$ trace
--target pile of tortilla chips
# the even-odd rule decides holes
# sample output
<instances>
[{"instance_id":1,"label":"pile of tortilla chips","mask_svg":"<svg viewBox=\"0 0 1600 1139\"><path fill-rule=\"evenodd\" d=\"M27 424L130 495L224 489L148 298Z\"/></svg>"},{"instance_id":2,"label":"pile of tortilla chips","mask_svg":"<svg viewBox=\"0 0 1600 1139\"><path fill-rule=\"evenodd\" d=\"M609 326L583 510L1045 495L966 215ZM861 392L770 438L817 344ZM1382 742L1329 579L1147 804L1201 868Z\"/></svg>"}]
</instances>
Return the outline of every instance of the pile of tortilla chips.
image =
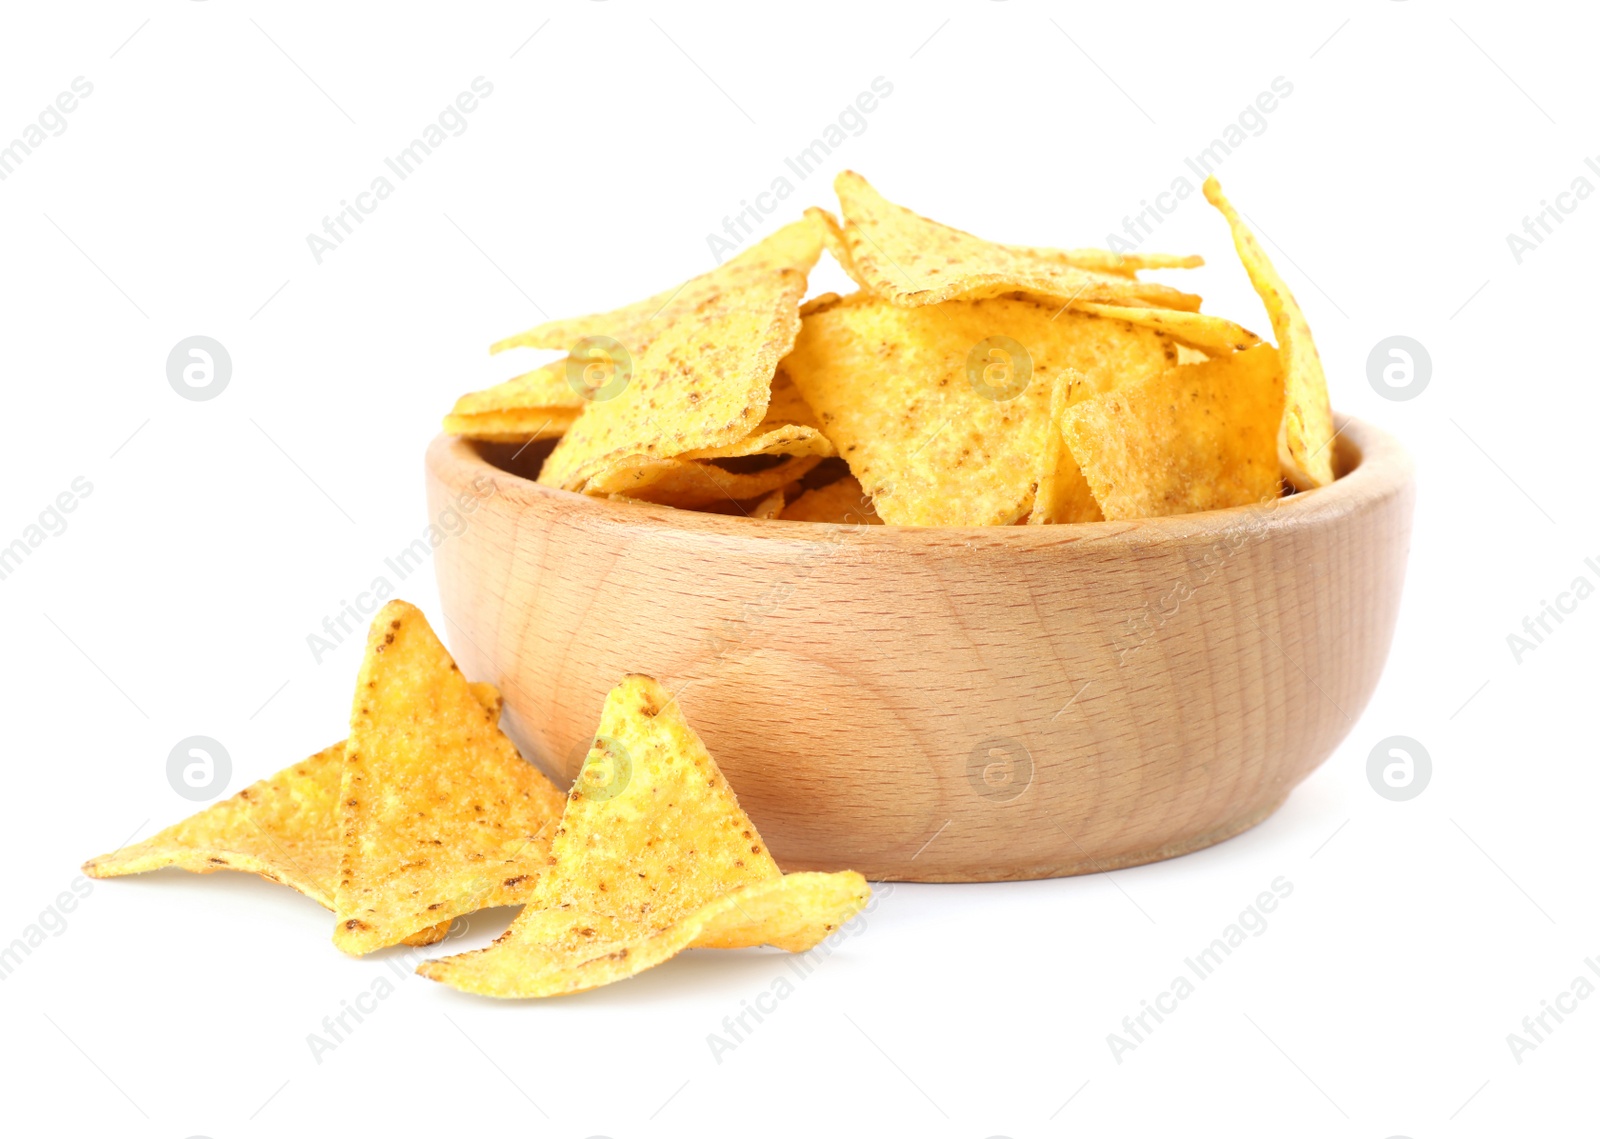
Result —
<instances>
[{"instance_id":1,"label":"pile of tortilla chips","mask_svg":"<svg viewBox=\"0 0 1600 1139\"><path fill-rule=\"evenodd\" d=\"M490 949L429 962L420 971L463 990L495 996L542 996L575 992L632 975L690 947L733 948L770 944L796 952L811 948L862 909L871 891L856 872L783 874L673 698L649 677L628 676L608 698L592 748L569 796L565 798L499 729L500 695L490 684L469 684L417 608L396 600L383 608L371 627L357 685L348 738L143 841L85 863L90 877L109 878L173 866L201 873L227 868L248 871L292 887L335 913L334 944L355 956L395 944L428 945L443 939L453 919L492 906L526 904L508 933Z\"/></svg>"},{"instance_id":2,"label":"pile of tortilla chips","mask_svg":"<svg viewBox=\"0 0 1600 1139\"><path fill-rule=\"evenodd\" d=\"M1334 481L1334 430L1322 368L1304 316L1257 241L1212 177L1203 192L1226 218L1242 263L1267 310L1277 347L1229 320L1200 311L1200 297L1139 277L1143 270L1196 268L1200 257L1001 245L934 221L886 200L858 174L846 170L835 182L841 217L816 208L707 274L611 312L548 322L491 347L555 350L566 354L496 387L463 396L445 422L446 432L487 443L554 442L539 471L539 483L592 496L766 519L847 524L975 526L1122 520L1265 503ZM860 288L850 296L807 296L807 276L825 248Z\"/></svg>"}]
</instances>

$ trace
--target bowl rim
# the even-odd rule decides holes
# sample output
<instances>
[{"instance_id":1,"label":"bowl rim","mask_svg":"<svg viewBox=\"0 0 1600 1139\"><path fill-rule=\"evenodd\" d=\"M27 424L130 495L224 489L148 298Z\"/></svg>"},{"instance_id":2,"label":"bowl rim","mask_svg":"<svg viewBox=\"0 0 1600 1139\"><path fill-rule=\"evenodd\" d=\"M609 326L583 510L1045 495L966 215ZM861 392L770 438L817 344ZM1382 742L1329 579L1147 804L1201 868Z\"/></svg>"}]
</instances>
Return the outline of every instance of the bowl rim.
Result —
<instances>
[{"instance_id":1,"label":"bowl rim","mask_svg":"<svg viewBox=\"0 0 1600 1139\"><path fill-rule=\"evenodd\" d=\"M1072 545L1095 547L1143 546L1201 539L1209 541L1268 528L1326 525L1407 491L1414 477L1414 464L1403 446L1391 434L1352 416L1335 415L1336 466L1345 472L1328 486L1256 504L1143 519L1040 526L1023 525L958 527L846 524L738 517L636 502L620 502L546 486L492 464L471 440L446 434L435 437L425 454L428 472L451 486L475 485L485 475L495 483L494 495L520 507L539 506L564 512L579 521L623 527L657 535L676 534L695 539L749 539L768 545L792 540L809 547L833 535L849 533L852 543L865 542L878 547L980 546L1022 551Z\"/></svg>"}]
</instances>

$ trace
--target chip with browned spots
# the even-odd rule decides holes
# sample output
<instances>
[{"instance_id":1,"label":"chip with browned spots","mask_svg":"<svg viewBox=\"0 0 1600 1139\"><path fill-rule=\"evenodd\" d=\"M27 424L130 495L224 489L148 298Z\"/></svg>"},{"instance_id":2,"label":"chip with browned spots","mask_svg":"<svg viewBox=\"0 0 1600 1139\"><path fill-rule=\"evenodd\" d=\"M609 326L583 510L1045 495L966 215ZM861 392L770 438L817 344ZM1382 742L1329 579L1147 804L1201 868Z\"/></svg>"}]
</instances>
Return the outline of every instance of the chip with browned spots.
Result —
<instances>
[{"instance_id":1,"label":"chip with browned spots","mask_svg":"<svg viewBox=\"0 0 1600 1139\"><path fill-rule=\"evenodd\" d=\"M87 861L82 868L92 878L109 878L174 867L198 873L231 870L250 872L291 887L329 910L334 910L341 848L337 805L346 746L343 740L142 841ZM495 722L501 713L501 695L491 683L471 683L470 687L485 716ZM448 922L436 926L428 940L411 940L411 944L428 944L444 935Z\"/></svg>"},{"instance_id":2,"label":"chip with browned spots","mask_svg":"<svg viewBox=\"0 0 1600 1139\"><path fill-rule=\"evenodd\" d=\"M797 271L789 270L754 284L725 310L705 314L704 320L683 322L664 332L632 364L631 381L610 399L592 401L570 426L542 466L538 481L545 485L598 495L612 492L594 478L618 462L638 457L657 461L678 458L688 452L730 447L758 431L770 400L771 380L778 361L791 347L799 325L798 307L805 288L805 276Z\"/></svg>"},{"instance_id":3,"label":"chip with browned spots","mask_svg":"<svg viewBox=\"0 0 1600 1139\"><path fill-rule=\"evenodd\" d=\"M736 296L747 284L793 269L807 273L819 257L824 234L817 219L807 218L784 227L713 270L621 308L602 313L550 321L490 345L491 354L519 346L570 351L581 341L598 335L618 340L636 356L665 330L682 321L701 319L709 307L720 308L728 296Z\"/></svg>"},{"instance_id":4,"label":"chip with browned spots","mask_svg":"<svg viewBox=\"0 0 1600 1139\"><path fill-rule=\"evenodd\" d=\"M634 975L690 947L735 948L769 944L795 952L811 948L859 911L871 893L864 879L855 872L782 874L718 767L668 691L650 677L629 676L607 697L596 736L572 790L538 888L507 933L487 949L424 963L418 972L458 989L493 997L540 997L580 991Z\"/></svg>"},{"instance_id":5,"label":"chip with browned spots","mask_svg":"<svg viewBox=\"0 0 1600 1139\"><path fill-rule=\"evenodd\" d=\"M770 404L760 424L746 437L733 443L691 450L669 458L634 455L621 457L595 471L584 486L585 494L615 496L689 509L721 507L766 495L807 473L820 459L836 454L833 444L822 432L814 413L791 380L780 368L772 379ZM739 462L770 457L771 462Z\"/></svg>"},{"instance_id":6,"label":"chip with browned spots","mask_svg":"<svg viewBox=\"0 0 1600 1139\"><path fill-rule=\"evenodd\" d=\"M1276 439L1284 401L1281 364L1272 344L1260 344L1248 351L1202 363L1183 365L1067 406L1059 419L1063 435L1106 520L1123 520L1271 502L1281 495Z\"/></svg>"},{"instance_id":7,"label":"chip with browned spots","mask_svg":"<svg viewBox=\"0 0 1600 1139\"><path fill-rule=\"evenodd\" d=\"M759 429L767 413L777 364L793 343L808 276L822 249L822 227L808 218L785 227L744 254L670 292L609 313L541 326L513 342L606 355L608 380L587 397L584 408L545 461L537 480L546 485L595 494L616 492L587 485L597 472L628 458L666 459L740 443Z\"/></svg>"},{"instance_id":8,"label":"chip with browned spots","mask_svg":"<svg viewBox=\"0 0 1600 1139\"><path fill-rule=\"evenodd\" d=\"M538 769L526 762L486 712L419 610L403 601L392 601L379 612L371 627L357 685L339 797L340 870L335 896L335 944L348 953L361 954L396 943L424 929L481 908L516 903L527 897L543 864L562 801L560 793Z\"/></svg>"},{"instance_id":9,"label":"chip with browned spots","mask_svg":"<svg viewBox=\"0 0 1600 1139\"><path fill-rule=\"evenodd\" d=\"M1187 365L1218 363L1217 375L1255 362L1261 337L1238 322L1201 310L1201 297L1144 277L1147 271L1195 269L1201 256L1122 250L1004 244L958 229L888 200L861 175L845 169L834 180L839 213L817 206L708 273L612 311L550 321L491 346L561 350L568 356L498 386L462 397L446 421L446 432L520 449L546 441L515 469L546 486L612 500L759 519L914 526L1046 525L1103 522L1107 495L1118 519L1204 509L1268 486L1251 460L1205 451L1221 432L1257 426L1200 420L1200 442L1170 430L1192 407L1173 402L1166 427L1145 420L1123 444L1122 459L1137 455L1143 474L1122 470L1120 489L1092 486L1063 428L1071 409ZM1284 400L1277 441L1279 471L1299 491L1324 486L1334 478L1336 436L1323 371L1304 315L1243 218L1208 177L1203 193L1227 218L1237 252L1266 308L1277 344ZM804 300L808 276L824 249L860 288L848 297L829 292ZM1080 424L1075 446L1094 449L1106 473L1116 467L1112 437L1091 438ZM1225 480L1214 487L1182 483L1208 469ZM1241 406L1217 404L1211 413L1245 414ZM1121 404L1100 402L1081 423ZM1169 376L1169 386L1213 372Z\"/></svg>"},{"instance_id":10,"label":"chip with browned spots","mask_svg":"<svg viewBox=\"0 0 1600 1139\"><path fill-rule=\"evenodd\" d=\"M1131 272L1141 267L1198 266L1200 258L1159 255L1121 255L1101 250L1073 251L998 244L932 220L887 200L860 175L847 169L834 180L843 216L829 234L830 244L844 247L840 265L864 288L902 307L927 305L955 299L973 299L1020 291L1054 301L1058 308L1086 302L1197 310L1201 299L1159 283L1139 281Z\"/></svg>"}]
</instances>

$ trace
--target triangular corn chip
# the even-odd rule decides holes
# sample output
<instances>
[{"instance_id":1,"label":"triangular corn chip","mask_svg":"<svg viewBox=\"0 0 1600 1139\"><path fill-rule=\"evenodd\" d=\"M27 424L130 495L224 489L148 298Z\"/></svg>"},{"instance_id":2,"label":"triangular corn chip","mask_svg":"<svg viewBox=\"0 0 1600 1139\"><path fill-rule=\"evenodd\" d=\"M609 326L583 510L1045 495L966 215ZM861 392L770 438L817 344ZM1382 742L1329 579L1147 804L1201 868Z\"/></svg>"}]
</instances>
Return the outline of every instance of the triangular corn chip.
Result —
<instances>
[{"instance_id":1,"label":"triangular corn chip","mask_svg":"<svg viewBox=\"0 0 1600 1139\"><path fill-rule=\"evenodd\" d=\"M526 762L485 712L419 610L394 600L381 609L371 628L359 677L339 797L341 861L335 900L335 945L356 955L398 942L419 930L481 908L519 902L531 892L549 845L562 797L538 769Z\"/></svg>"},{"instance_id":2,"label":"triangular corn chip","mask_svg":"<svg viewBox=\"0 0 1600 1139\"><path fill-rule=\"evenodd\" d=\"M699 302L686 309L680 296L646 327L604 334L620 340L631 354L629 378L619 391L589 403L543 464L538 481L546 485L592 493L612 493L585 485L598 471L635 456L662 460L738 442L753 434L766 416L776 364L794 343L807 274L820 254L821 236L817 224L803 220L770 237L749 254L771 247L760 257L741 264L734 260L683 288Z\"/></svg>"},{"instance_id":3,"label":"triangular corn chip","mask_svg":"<svg viewBox=\"0 0 1600 1139\"><path fill-rule=\"evenodd\" d=\"M1006 297L903 308L866 292L808 310L796 346L784 365L885 523L903 525L1007 525L1030 513L1050 424L1049 407L1054 380L1067 368L1077 372L1096 390L1167 369L1176 359L1173 343L1152 330L1070 311L1026 298Z\"/></svg>"},{"instance_id":4,"label":"triangular corn chip","mask_svg":"<svg viewBox=\"0 0 1600 1139\"><path fill-rule=\"evenodd\" d=\"M595 493L687 509L728 505L762 497L804 476L823 459L820 455L803 456L775 456L772 465L744 471L728 468L739 460L721 461L629 457L597 472L590 481ZM748 456L753 461L766 456Z\"/></svg>"},{"instance_id":5,"label":"triangular corn chip","mask_svg":"<svg viewBox=\"0 0 1600 1139\"><path fill-rule=\"evenodd\" d=\"M1224 195L1215 176L1208 177L1203 187L1206 198L1227 218L1238 254L1268 313L1282 358L1285 404L1279 440L1279 452L1283 473L1297 489L1308 490L1334 481L1333 452L1334 426L1324 372L1308 323L1287 286L1240 215Z\"/></svg>"},{"instance_id":6,"label":"triangular corn chip","mask_svg":"<svg viewBox=\"0 0 1600 1139\"><path fill-rule=\"evenodd\" d=\"M674 459L744 459L761 454L815 454L825 459L834 454L834 447L824 435L815 413L787 374L781 368L773 374L773 390L764 415L753 431L737 442L714 446L702 446L676 455ZM619 483L613 470L609 478L594 474L586 485L587 494L614 494Z\"/></svg>"},{"instance_id":7,"label":"triangular corn chip","mask_svg":"<svg viewBox=\"0 0 1600 1139\"><path fill-rule=\"evenodd\" d=\"M738 292L750 282L778 275L785 268L808 273L819 257L824 232L816 219L809 218L789 224L710 272L613 311L551 321L491 345L492 354L514 347L554 348L569 352L578 341L593 336L606 336L621 342L636 358L662 330L684 319L702 319L708 310L720 306L725 295Z\"/></svg>"},{"instance_id":8,"label":"triangular corn chip","mask_svg":"<svg viewBox=\"0 0 1600 1139\"><path fill-rule=\"evenodd\" d=\"M782 875L718 768L668 692L649 677L629 676L607 697L596 738L574 786L550 852L548 869L528 904L503 937L486 949L424 963L418 972L462 990L497 997L537 997L579 991L632 975L692 945L727 949L771 943L795 952L810 948L859 910L870 894L864 879L856 873Z\"/></svg>"},{"instance_id":9,"label":"triangular corn chip","mask_svg":"<svg viewBox=\"0 0 1600 1139\"><path fill-rule=\"evenodd\" d=\"M774 463L757 470L737 471L738 464L722 467L709 460L753 459L758 456L831 457L836 453L833 444L822 433L815 414L780 367L773 377L771 399L764 419L749 436L732 444L698 449L665 460L633 455L601 468L586 483L586 493L630 498L689 509L727 505L738 514L737 502L762 496L804 475L815 463Z\"/></svg>"},{"instance_id":10,"label":"triangular corn chip","mask_svg":"<svg viewBox=\"0 0 1600 1139\"><path fill-rule=\"evenodd\" d=\"M569 380L570 358L563 358L489 388L462 396L443 423L445 433L491 442L522 443L564 435L585 404L584 396Z\"/></svg>"},{"instance_id":11,"label":"triangular corn chip","mask_svg":"<svg viewBox=\"0 0 1600 1139\"><path fill-rule=\"evenodd\" d=\"M1245 352L1198 364L1182 365L1068 406L1061 418L1062 433L1107 520L1122 520L1222 508L1276 500L1281 490L1276 451L1277 430L1283 407L1282 371L1276 349L1264 343Z\"/></svg>"},{"instance_id":12,"label":"triangular corn chip","mask_svg":"<svg viewBox=\"0 0 1600 1139\"><path fill-rule=\"evenodd\" d=\"M1041 459L1037 490L1031 513L1027 520L1029 524L1063 524L1100 521L1103 515L1081 470L1067 445L1060 429L1063 414L1075 395L1080 399L1093 395L1089 383L1068 369L1057 377L1051 398L1048 427Z\"/></svg>"},{"instance_id":13,"label":"triangular corn chip","mask_svg":"<svg viewBox=\"0 0 1600 1139\"><path fill-rule=\"evenodd\" d=\"M863 287L901 306L929 305L952 299L974 299L1021 291L1070 305L1082 302L1145 305L1194 311L1201 299L1157 283L1142 282L1129 276L1125 267L1139 262L1120 258L1114 271L1078 267L1071 251L1000 245L932 220L886 200L857 173L847 170L834 181L844 219L834 238L846 249L840 265ZM1190 263L1190 259L1161 256L1151 263ZM1094 251L1088 258L1103 265L1110 251Z\"/></svg>"},{"instance_id":14,"label":"triangular corn chip","mask_svg":"<svg viewBox=\"0 0 1600 1139\"><path fill-rule=\"evenodd\" d=\"M690 948L731 949L767 945L798 953L813 948L866 905L871 889L861 875L849 871L833 873L800 872L760 881L716 897L669 924L618 919L606 911L525 908L505 935L485 950L424 962L416 972L462 991L497 998L537 998L581 992L634 976Z\"/></svg>"},{"instance_id":15,"label":"triangular corn chip","mask_svg":"<svg viewBox=\"0 0 1600 1139\"><path fill-rule=\"evenodd\" d=\"M770 400L763 419L749 436L734 443L686 451L676 457L687 459L709 459L732 458L766 454L810 455L831 456L835 453L833 446L822 433L814 410L807 404L792 380L780 365L772 378Z\"/></svg>"},{"instance_id":16,"label":"triangular corn chip","mask_svg":"<svg viewBox=\"0 0 1600 1139\"><path fill-rule=\"evenodd\" d=\"M142 873L170 866L198 873L228 870L250 872L291 887L329 910L334 910L341 848L337 806L346 745L343 740L142 841L86 862L83 869L92 878L107 878ZM502 697L491 683L472 683L469 688L492 722L499 719ZM440 937L449 928L446 922L437 927Z\"/></svg>"},{"instance_id":17,"label":"triangular corn chip","mask_svg":"<svg viewBox=\"0 0 1600 1139\"><path fill-rule=\"evenodd\" d=\"M857 479L850 474L829 483L806 491L784 508L779 517L783 520L859 525L883 525L869 497Z\"/></svg>"}]
</instances>

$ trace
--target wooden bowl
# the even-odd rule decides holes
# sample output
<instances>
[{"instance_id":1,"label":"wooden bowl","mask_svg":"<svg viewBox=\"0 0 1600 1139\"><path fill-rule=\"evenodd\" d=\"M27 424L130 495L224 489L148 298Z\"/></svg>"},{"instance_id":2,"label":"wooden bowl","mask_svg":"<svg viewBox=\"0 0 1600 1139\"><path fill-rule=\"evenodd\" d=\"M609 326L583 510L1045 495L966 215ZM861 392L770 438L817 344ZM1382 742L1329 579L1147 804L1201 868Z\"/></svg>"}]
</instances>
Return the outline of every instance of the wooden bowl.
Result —
<instances>
[{"instance_id":1,"label":"wooden bowl","mask_svg":"<svg viewBox=\"0 0 1600 1139\"><path fill-rule=\"evenodd\" d=\"M495 682L505 693L508 732L564 788L580 767L607 692L626 672L648 673L672 689L785 870L856 869L876 880L983 881L1081 874L1169 858L1219 842L1261 821L1341 742L1371 695L1386 659L1401 593L1414 497L1411 460L1391 437L1356 420L1343 420L1337 482L1272 504L1124 523L982 528L849 527L720 516L602 500L547 488L489 462L490 448L440 436L427 452L429 509L444 538L434 554L449 640L466 675Z\"/></svg>"}]
</instances>

